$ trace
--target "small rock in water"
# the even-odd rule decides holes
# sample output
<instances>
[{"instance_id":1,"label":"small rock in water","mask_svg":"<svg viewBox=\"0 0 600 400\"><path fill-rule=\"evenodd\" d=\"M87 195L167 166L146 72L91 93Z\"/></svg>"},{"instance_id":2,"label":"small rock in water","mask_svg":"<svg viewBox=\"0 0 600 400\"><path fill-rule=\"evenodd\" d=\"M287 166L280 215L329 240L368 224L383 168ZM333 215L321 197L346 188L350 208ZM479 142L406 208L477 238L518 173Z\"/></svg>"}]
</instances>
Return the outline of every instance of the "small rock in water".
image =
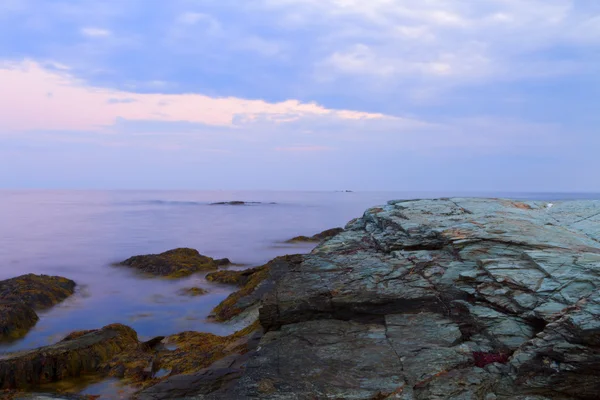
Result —
<instances>
[{"instance_id":1,"label":"small rock in water","mask_svg":"<svg viewBox=\"0 0 600 400\"><path fill-rule=\"evenodd\" d=\"M195 287L191 288L187 288L181 289L179 293L182 295L194 297L204 295L208 293L206 289Z\"/></svg>"},{"instance_id":2,"label":"small rock in water","mask_svg":"<svg viewBox=\"0 0 600 400\"><path fill-rule=\"evenodd\" d=\"M228 259L215 260L210 257L202 255L195 249L185 248L178 248L159 254L141 255L132 257L116 265L128 266L149 274L157 276L176 278L188 276L197 272L215 270L221 265L225 263L230 263Z\"/></svg>"}]
</instances>

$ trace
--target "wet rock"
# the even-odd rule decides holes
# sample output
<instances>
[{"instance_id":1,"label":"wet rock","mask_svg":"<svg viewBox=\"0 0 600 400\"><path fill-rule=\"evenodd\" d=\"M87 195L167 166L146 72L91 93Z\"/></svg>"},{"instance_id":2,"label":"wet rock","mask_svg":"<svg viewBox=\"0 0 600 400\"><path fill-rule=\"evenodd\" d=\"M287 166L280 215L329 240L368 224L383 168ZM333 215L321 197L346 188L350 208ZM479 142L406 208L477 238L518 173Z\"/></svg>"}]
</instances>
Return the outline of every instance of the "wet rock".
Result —
<instances>
[{"instance_id":1,"label":"wet rock","mask_svg":"<svg viewBox=\"0 0 600 400\"><path fill-rule=\"evenodd\" d=\"M215 270L221 265L230 260L215 260L209 257L201 255L197 250L186 248L177 248L160 254L156 254L135 256L117 264L134 268L138 270L152 275L175 278L188 276L197 272Z\"/></svg>"},{"instance_id":2,"label":"wet rock","mask_svg":"<svg viewBox=\"0 0 600 400\"><path fill-rule=\"evenodd\" d=\"M462 198L433 200L397 201L367 210L363 217L351 221L342 232L324 242L299 260L280 260L276 268L270 268L269 289L262 297L259 320L267 331L241 378L223 394L209 394L199 398L251 398L272 399L295 398L410 399L596 399L600 390L600 297L600 201L557 202L550 208L546 202Z\"/></svg>"},{"instance_id":3,"label":"wet rock","mask_svg":"<svg viewBox=\"0 0 600 400\"><path fill-rule=\"evenodd\" d=\"M22 338L37 322L39 318L33 309L24 303L18 302L2 302L0 305L0 340L7 340Z\"/></svg>"},{"instance_id":4,"label":"wet rock","mask_svg":"<svg viewBox=\"0 0 600 400\"><path fill-rule=\"evenodd\" d=\"M42 275L27 274L0 282L0 340L10 340L22 337L36 324L39 318L34 310L44 310L57 304L73 294L76 284L72 281L63 277Z\"/></svg>"},{"instance_id":5,"label":"wet rock","mask_svg":"<svg viewBox=\"0 0 600 400\"><path fill-rule=\"evenodd\" d=\"M179 291L179 294L186 296L194 297L204 295L208 293L208 290L201 288L197 287L193 287L191 288L185 288Z\"/></svg>"},{"instance_id":6,"label":"wet rock","mask_svg":"<svg viewBox=\"0 0 600 400\"><path fill-rule=\"evenodd\" d=\"M287 243L310 242L315 242L317 243L322 241L327 240L335 236L343 231L343 228L332 228L334 229L329 229L322 232L309 237L305 236L298 236L288 240Z\"/></svg>"},{"instance_id":7,"label":"wet rock","mask_svg":"<svg viewBox=\"0 0 600 400\"><path fill-rule=\"evenodd\" d=\"M108 359L122 352L127 349L138 345L137 334L130 328L119 324L115 324L80 335L76 334L56 344L31 350L0 355L0 389L19 389L42 384L49 383L97 372L100 365Z\"/></svg>"},{"instance_id":8,"label":"wet rock","mask_svg":"<svg viewBox=\"0 0 600 400\"><path fill-rule=\"evenodd\" d=\"M7 301L20 301L33 308L39 310L51 307L62 301L74 293L75 286L75 282L66 278L55 276L29 274L2 281L0 281L0 300Z\"/></svg>"}]
</instances>

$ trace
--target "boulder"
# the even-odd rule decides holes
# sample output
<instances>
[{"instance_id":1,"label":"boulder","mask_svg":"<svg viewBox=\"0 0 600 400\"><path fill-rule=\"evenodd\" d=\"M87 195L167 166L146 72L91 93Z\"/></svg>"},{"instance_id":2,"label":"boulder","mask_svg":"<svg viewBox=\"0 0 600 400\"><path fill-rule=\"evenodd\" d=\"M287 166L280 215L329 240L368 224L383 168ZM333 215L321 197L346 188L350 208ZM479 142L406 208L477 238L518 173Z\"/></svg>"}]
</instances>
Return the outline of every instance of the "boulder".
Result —
<instances>
[{"instance_id":1,"label":"boulder","mask_svg":"<svg viewBox=\"0 0 600 400\"><path fill-rule=\"evenodd\" d=\"M7 301L20 301L33 308L39 310L45 309L53 306L62 301L73 294L76 285L74 281L62 277L54 276L27 274L18 277L0 281L0 300Z\"/></svg>"},{"instance_id":2,"label":"boulder","mask_svg":"<svg viewBox=\"0 0 600 400\"><path fill-rule=\"evenodd\" d=\"M70 335L62 341L56 344L36 349L0 355L0 389L20 389L32 386L55 382L69 378L79 377L84 375L98 372L100 365L114 356L128 349L138 347L137 333L130 328L119 324L113 324L98 330L84 332Z\"/></svg>"},{"instance_id":3,"label":"boulder","mask_svg":"<svg viewBox=\"0 0 600 400\"><path fill-rule=\"evenodd\" d=\"M64 277L28 274L6 280L0 281L0 340L13 340L23 337L39 320L35 310L44 310L57 304L73 294L76 283Z\"/></svg>"},{"instance_id":4,"label":"boulder","mask_svg":"<svg viewBox=\"0 0 600 400\"><path fill-rule=\"evenodd\" d=\"M188 248L178 248L159 254L141 255L135 256L117 264L130 267L151 275L176 278L188 276L196 272L216 270L221 265L228 264L229 260L225 259L221 260L217 260L200 254L197 250Z\"/></svg>"}]
</instances>

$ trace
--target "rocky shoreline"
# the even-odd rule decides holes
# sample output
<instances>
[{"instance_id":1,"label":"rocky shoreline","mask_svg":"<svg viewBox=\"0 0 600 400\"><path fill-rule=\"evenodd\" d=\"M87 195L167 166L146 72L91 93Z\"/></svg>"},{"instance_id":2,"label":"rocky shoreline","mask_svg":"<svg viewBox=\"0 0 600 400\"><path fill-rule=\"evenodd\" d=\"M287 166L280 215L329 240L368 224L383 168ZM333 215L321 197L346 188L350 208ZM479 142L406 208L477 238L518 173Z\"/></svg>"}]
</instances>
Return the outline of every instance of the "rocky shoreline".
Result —
<instances>
[{"instance_id":1,"label":"rocky shoreline","mask_svg":"<svg viewBox=\"0 0 600 400\"><path fill-rule=\"evenodd\" d=\"M219 322L246 321L247 327L227 337L191 332L140 342L132 329L118 324L91 331L75 332L53 346L0 356L0 388L11 390L6 398L36 398L31 394L17 394L14 390L34 390L36 385L91 373L119 378L140 388L134 398L142 400L169 399L470 399L493 400L598 399L600 386L600 201L525 202L497 199L441 199L435 200L391 201L385 206L371 208L341 229L303 239L322 241L310 254L279 257L262 266L242 271L218 270L226 261L205 257L191 249L178 249L158 255L133 257L122 264L160 277L181 277L200 271L210 271L206 280L236 285L240 288L217 306L210 317ZM0 283L0 299L15 307L32 307L36 304L13 300L7 293L18 293L4 282ZM65 297L54 293L48 307ZM2 314L3 333L9 319L12 314Z\"/></svg>"}]
</instances>

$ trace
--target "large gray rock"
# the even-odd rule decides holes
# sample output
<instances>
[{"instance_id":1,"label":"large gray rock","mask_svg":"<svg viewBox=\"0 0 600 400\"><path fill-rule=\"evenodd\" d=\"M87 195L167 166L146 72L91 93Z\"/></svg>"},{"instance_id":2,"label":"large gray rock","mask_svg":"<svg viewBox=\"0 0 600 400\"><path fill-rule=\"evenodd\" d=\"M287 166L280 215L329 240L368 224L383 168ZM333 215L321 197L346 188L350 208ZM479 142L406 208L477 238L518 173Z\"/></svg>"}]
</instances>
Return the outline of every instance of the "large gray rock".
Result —
<instances>
[{"instance_id":1,"label":"large gray rock","mask_svg":"<svg viewBox=\"0 0 600 400\"><path fill-rule=\"evenodd\" d=\"M288 271L279 278L275 288L265 299L259 316L264 327L272 331L264 337L260 351L249 362L247 371L230 393L231 398L334 398L361 399L384 398L424 399L597 399L600 388L600 201L548 203L477 199L444 199L440 200L393 201L385 206L369 209L362 218L351 221L342 232L319 246L301 262L288 266Z\"/></svg>"}]
</instances>

